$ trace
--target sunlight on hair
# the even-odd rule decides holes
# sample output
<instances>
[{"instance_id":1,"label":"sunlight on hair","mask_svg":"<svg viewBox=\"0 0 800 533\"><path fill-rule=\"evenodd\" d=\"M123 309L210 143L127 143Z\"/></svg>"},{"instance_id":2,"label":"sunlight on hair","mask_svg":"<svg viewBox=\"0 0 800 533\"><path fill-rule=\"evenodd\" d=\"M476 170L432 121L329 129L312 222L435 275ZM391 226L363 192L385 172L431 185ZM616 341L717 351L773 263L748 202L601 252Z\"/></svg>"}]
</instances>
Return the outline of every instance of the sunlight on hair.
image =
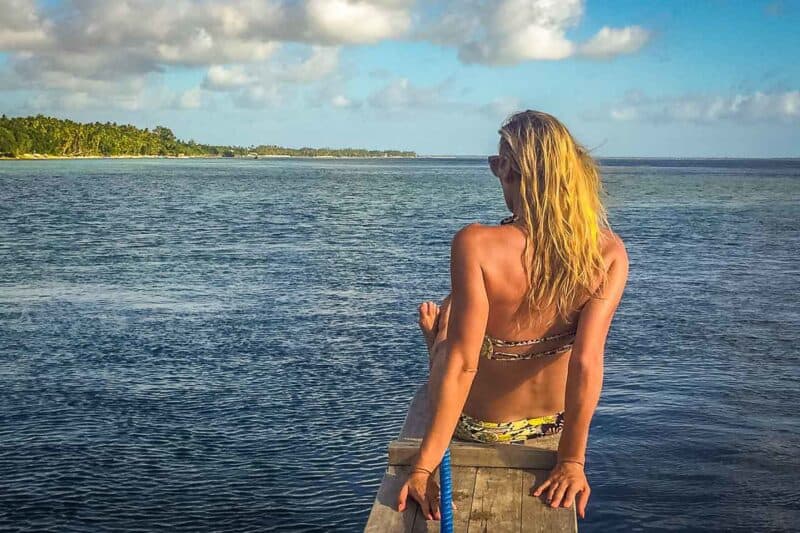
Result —
<instances>
[{"instance_id":1,"label":"sunlight on hair","mask_svg":"<svg viewBox=\"0 0 800 533\"><path fill-rule=\"evenodd\" d=\"M601 231L610 226L601 197L602 189L598 165L583 146L576 142L565 126L554 117L546 113L528 110L511 115L500 128L500 151L508 151L521 178L519 191L522 202L521 216L530 239L526 240L523 263L530 283L524 298L533 321L545 321L543 310L552 309L566 320L579 302L595 293L606 281L607 276L602 254ZM521 329L518 312L514 321L517 330Z\"/></svg>"}]
</instances>

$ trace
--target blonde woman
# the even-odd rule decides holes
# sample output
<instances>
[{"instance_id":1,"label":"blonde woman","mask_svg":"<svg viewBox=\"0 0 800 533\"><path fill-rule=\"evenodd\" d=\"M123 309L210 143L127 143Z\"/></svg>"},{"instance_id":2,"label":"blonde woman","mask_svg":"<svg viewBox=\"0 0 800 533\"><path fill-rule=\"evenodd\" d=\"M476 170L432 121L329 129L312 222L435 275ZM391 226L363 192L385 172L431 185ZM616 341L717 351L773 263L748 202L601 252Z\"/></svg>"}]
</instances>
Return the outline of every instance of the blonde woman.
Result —
<instances>
[{"instance_id":1,"label":"blonde woman","mask_svg":"<svg viewBox=\"0 0 800 533\"><path fill-rule=\"evenodd\" d=\"M451 247L451 292L440 306L430 301L419 305L419 323L431 352L429 388L432 417L417 459L398 497L398 511L406 507L408 495L418 502L427 519L439 519L438 486L432 476L452 438L482 442L515 443L553 433L560 433L556 467L531 496L543 496L552 507L575 505L582 519L591 490L583 469L590 423L602 388L604 349L609 328L627 282L628 258L623 241L611 230L600 195L602 190L597 164L559 121L549 114L529 110L511 115L500 128L499 154L489 158L490 169L499 179L510 214L497 225L470 224L455 233Z\"/></svg>"}]
</instances>

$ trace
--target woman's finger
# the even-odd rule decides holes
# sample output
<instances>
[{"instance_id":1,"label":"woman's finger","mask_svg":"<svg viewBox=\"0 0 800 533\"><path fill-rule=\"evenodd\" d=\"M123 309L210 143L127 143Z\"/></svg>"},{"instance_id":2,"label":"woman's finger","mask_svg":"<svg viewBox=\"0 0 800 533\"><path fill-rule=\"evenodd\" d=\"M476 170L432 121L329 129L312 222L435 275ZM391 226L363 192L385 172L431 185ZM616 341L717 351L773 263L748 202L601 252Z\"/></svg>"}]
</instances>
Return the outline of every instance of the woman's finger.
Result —
<instances>
[{"instance_id":1,"label":"woman's finger","mask_svg":"<svg viewBox=\"0 0 800 533\"><path fill-rule=\"evenodd\" d=\"M568 487L564 496L563 505L564 507L568 507L572 506L574 502L575 496L580 490L579 485L573 484Z\"/></svg>"},{"instance_id":2,"label":"woman's finger","mask_svg":"<svg viewBox=\"0 0 800 533\"><path fill-rule=\"evenodd\" d=\"M431 504L432 514L437 520L441 520L440 507L440 503L438 497L435 497L432 503Z\"/></svg>"},{"instance_id":3,"label":"woman's finger","mask_svg":"<svg viewBox=\"0 0 800 533\"><path fill-rule=\"evenodd\" d=\"M551 507L556 507L560 506L566 491L569 487L569 482L564 482L560 483L555 493L551 499Z\"/></svg>"},{"instance_id":4,"label":"woman's finger","mask_svg":"<svg viewBox=\"0 0 800 533\"><path fill-rule=\"evenodd\" d=\"M533 496L539 496L545 488L546 488L551 484L551 480L552 479L548 478L537 488L532 492Z\"/></svg>"},{"instance_id":5,"label":"woman's finger","mask_svg":"<svg viewBox=\"0 0 800 533\"><path fill-rule=\"evenodd\" d=\"M409 487L407 481L402 487L399 493L397 504L398 504L398 512L402 512L405 508Z\"/></svg>"},{"instance_id":6,"label":"woman's finger","mask_svg":"<svg viewBox=\"0 0 800 533\"><path fill-rule=\"evenodd\" d=\"M428 521L433 519L429 501L427 497L421 494L418 500L422 514Z\"/></svg>"},{"instance_id":7,"label":"woman's finger","mask_svg":"<svg viewBox=\"0 0 800 533\"><path fill-rule=\"evenodd\" d=\"M554 482L550 484L546 493L546 500L549 504L552 501L555 495L559 485L562 482L558 481L554 481Z\"/></svg>"},{"instance_id":8,"label":"woman's finger","mask_svg":"<svg viewBox=\"0 0 800 533\"><path fill-rule=\"evenodd\" d=\"M579 492L576 498L576 505L578 513L581 518L585 518L585 509L589 499L590 492L591 492L590 488L587 484L583 490Z\"/></svg>"}]
</instances>

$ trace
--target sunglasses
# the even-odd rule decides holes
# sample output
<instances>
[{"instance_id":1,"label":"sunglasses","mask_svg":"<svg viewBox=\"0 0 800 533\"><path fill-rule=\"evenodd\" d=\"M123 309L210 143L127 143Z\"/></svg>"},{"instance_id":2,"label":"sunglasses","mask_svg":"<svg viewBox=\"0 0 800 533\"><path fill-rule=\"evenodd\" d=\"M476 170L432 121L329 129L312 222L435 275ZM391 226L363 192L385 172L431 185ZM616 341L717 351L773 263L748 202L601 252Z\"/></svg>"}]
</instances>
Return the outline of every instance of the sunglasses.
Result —
<instances>
[{"instance_id":1,"label":"sunglasses","mask_svg":"<svg viewBox=\"0 0 800 533\"><path fill-rule=\"evenodd\" d=\"M488 161L491 171L496 177L500 178L499 170L500 164L503 159L508 158L508 156L497 155L493 155L488 157ZM511 165L511 170L514 175L519 175L520 173L517 165L514 160L509 158Z\"/></svg>"},{"instance_id":2,"label":"sunglasses","mask_svg":"<svg viewBox=\"0 0 800 533\"><path fill-rule=\"evenodd\" d=\"M488 157L488 163L491 171L496 177L500 177L499 172L499 168L501 156L497 155L493 155Z\"/></svg>"}]
</instances>

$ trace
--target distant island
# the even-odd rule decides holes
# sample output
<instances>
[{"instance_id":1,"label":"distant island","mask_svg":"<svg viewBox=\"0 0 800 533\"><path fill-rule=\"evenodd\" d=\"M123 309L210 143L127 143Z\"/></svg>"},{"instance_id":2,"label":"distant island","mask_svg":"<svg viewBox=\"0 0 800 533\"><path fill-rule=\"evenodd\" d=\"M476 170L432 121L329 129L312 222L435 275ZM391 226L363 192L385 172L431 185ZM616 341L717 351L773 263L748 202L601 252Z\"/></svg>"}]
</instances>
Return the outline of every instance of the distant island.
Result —
<instances>
[{"instance_id":1,"label":"distant island","mask_svg":"<svg viewBox=\"0 0 800 533\"><path fill-rule=\"evenodd\" d=\"M10 118L3 114L0 118L0 157L19 159L101 157L268 157L281 156L314 157L417 157L414 151L384 150L371 150L352 148L288 148L275 145L261 145L248 147L211 145L177 139L169 128L158 126L152 130L108 122L81 123L42 115Z\"/></svg>"}]
</instances>

